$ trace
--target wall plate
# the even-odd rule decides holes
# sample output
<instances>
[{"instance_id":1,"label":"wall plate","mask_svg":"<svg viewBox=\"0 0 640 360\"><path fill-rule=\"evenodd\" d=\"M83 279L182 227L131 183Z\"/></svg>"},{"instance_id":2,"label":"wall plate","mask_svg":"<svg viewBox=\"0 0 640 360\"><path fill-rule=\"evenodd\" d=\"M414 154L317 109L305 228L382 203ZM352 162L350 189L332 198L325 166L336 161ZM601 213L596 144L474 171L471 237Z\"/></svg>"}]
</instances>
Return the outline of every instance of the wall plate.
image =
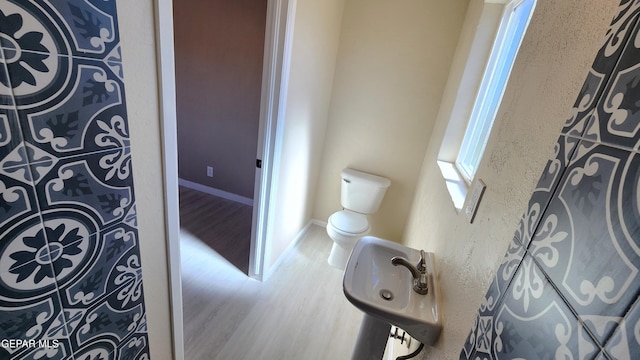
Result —
<instances>
[{"instance_id":1,"label":"wall plate","mask_svg":"<svg viewBox=\"0 0 640 360\"><path fill-rule=\"evenodd\" d=\"M465 207L465 214L470 223L473 223L478 207L478 206L486 188L486 186L482 180L478 179L472 184L472 188L470 190L470 196Z\"/></svg>"}]
</instances>

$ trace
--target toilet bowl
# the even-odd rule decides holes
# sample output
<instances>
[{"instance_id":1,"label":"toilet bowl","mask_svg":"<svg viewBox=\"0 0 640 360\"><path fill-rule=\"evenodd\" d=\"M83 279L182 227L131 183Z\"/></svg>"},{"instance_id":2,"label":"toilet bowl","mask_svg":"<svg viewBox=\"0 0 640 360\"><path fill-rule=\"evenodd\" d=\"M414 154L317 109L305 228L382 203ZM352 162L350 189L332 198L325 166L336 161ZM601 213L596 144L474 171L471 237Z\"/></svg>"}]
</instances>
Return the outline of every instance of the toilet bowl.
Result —
<instances>
[{"instance_id":1,"label":"toilet bowl","mask_svg":"<svg viewBox=\"0 0 640 360\"><path fill-rule=\"evenodd\" d=\"M327 233L334 243L328 261L330 265L339 269L344 269L353 248L358 240L369 233L370 227L367 215L377 212L387 189L390 185L390 179L352 169L347 168L342 170L341 175L342 180L341 187L341 204L344 209L334 213L329 217L327 225Z\"/></svg>"},{"instance_id":2,"label":"toilet bowl","mask_svg":"<svg viewBox=\"0 0 640 360\"><path fill-rule=\"evenodd\" d=\"M344 269L352 249L358 240L369 233L370 227L366 215L357 213L349 210L343 210L332 214L329 218L327 226L327 233L334 242L327 262L332 266L339 269Z\"/></svg>"}]
</instances>

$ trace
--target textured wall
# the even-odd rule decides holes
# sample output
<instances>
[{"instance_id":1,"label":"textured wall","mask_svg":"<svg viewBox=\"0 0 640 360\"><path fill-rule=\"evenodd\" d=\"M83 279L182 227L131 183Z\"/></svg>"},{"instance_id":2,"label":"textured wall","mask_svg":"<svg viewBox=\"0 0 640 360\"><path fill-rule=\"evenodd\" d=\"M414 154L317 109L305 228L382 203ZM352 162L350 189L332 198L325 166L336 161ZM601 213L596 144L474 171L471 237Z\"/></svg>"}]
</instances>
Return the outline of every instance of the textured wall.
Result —
<instances>
[{"instance_id":1,"label":"textured wall","mask_svg":"<svg viewBox=\"0 0 640 360\"><path fill-rule=\"evenodd\" d=\"M324 221L334 212L340 209L340 172L345 166L389 177L392 182L378 213L371 216L372 234L392 240L400 241L410 207L424 154L434 123L464 16L468 4L467 0L445 1L429 1L415 0L398 2L363 0L346 0L327 130L321 168L319 175L314 218Z\"/></svg>"},{"instance_id":2,"label":"textured wall","mask_svg":"<svg viewBox=\"0 0 640 360\"><path fill-rule=\"evenodd\" d=\"M617 5L617 1L539 0L513 69L484 158L479 169L479 175L488 185L473 225L469 224L464 215L456 213L436 163L437 156L448 118L439 115L425 158L404 241L408 245L434 252L437 260L443 297L445 318L444 331L438 344L427 351L424 358L443 359L457 358L476 316L476 311L493 277L528 201L546 161L552 155L555 140L579 91ZM449 83L446 96L456 93L456 86Z\"/></svg>"},{"instance_id":3,"label":"textured wall","mask_svg":"<svg viewBox=\"0 0 640 360\"><path fill-rule=\"evenodd\" d=\"M120 41L115 1L59 1L52 5L44 1L11 2L4 0L0 2L0 30L2 34L0 68L0 339L51 340L33 347L1 348L0 354L3 359L73 358L78 359L113 358L148 359L147 324L143 300L137 217L131 166Z\"/></svg>"},{"instance_id":4,"label":"textured wall","mask_svg":"<svg viewBox=\"0 0 640 360\"><path fill-rule=\"evenodd\" d=\"M640 183L640 107L637 102L640 95L640 34L638 22L640 2L624 0L607 33L606 39L594 62L555 146L555 155L547 164L495 278L479 308L478 315L461 354L463 359L564 358L588 358L631 359L640 353L638 329L640 322L640 306L637 302L640 291L640 195L637 190Z\"/></svg>"}]
</instances>

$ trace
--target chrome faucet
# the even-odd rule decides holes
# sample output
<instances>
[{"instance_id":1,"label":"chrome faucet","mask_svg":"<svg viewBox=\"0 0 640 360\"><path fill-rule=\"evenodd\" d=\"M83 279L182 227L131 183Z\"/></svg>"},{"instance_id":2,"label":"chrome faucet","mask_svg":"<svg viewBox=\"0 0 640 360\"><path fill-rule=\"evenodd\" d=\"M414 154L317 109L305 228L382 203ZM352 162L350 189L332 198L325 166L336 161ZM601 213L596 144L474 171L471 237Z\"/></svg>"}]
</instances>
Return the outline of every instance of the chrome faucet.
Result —
<instances>
[{"instance_id":1,"label":"chrome faucet","mask_svg":"<svg viewBox=\"0 0 640 360\"><path fill-rule=\"evenodd\" d=\"M401 265L407 268L411 272L413 279L413 290L417 293L423 295L428 294L428 277L426 265L425 261L426 255L424 250L420 250L420 259L417 266L413 266L408 260L400 256L396 256L391 259L392 264L395 266Z\"/></svg>"}]
</instances>

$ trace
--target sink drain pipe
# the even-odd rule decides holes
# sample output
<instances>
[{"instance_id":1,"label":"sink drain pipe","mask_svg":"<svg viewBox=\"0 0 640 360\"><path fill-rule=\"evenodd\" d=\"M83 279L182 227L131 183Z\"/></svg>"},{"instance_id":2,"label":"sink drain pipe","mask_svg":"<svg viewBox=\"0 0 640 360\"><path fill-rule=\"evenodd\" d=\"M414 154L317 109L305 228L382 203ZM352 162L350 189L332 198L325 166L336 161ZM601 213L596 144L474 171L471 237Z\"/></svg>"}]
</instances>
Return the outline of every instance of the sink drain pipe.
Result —
<instances>
[{"instance_id":1,"label":"sink drain pipe","mask_svg":"<svg viewBox=\"0 0 640 360\"><path fill-rule=\"evenodd\" d=\"M396 360L404 360L411 359L415 357L421 352L424 347L424 343L420 343L419 347L412 353L410 354L397 357Z\"/></svg>"}]
</instances>

